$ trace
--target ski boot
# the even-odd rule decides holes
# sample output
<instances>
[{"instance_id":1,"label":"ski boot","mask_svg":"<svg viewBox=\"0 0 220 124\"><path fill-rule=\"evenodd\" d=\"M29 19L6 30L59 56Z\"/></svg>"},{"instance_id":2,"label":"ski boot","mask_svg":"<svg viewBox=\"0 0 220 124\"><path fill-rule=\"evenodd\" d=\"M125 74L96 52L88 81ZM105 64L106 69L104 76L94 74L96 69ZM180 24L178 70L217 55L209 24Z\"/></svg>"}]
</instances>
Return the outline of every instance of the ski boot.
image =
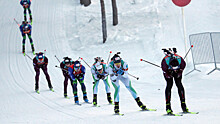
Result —
<instances>
[{"instance_id":1,"label":"ski boot","mask_svg":"<svg viewBox=\"0 0 220 124\"><path fill-rule=\"evenodd\" d=\"M64 98L68 98L67 93L64 93Z\"/></svg>"},{"instance_id":2,"label":"ski boot","mask_svg":"<svg viewBox=\"0 0 220 124\"><path fill-rule=\"evenodd\" d=\"M39 93L39 88L35 86L35 92L39 94L40 92Z\"/></svg>"},{"instance_id":3,"label":"ski boot","mask_svg":"<svg viewBox=\"0 0 220 124\"><path fill-rule=\"evenodd\" d=\"M115 114L119 114L119 102L115 102L115 105L114 110Z\"/></svg>"},{"instance_id":4,"label":"ski boot","mask_svg":"<svg viewBox=\"0 0 220 124\"><path fill-rule=\"evenodd\" d=\"M112 104L113 100L112 102L111 96L111 93L107 93L107 99L110 104Z\"/></svg>"},{"instance_id":5,"label":"ski boot","mask_svg":"<svg viewBox=\"0 0 220 124\"><path fill-rule=\"evenodd\" d=\"M83 0L80 0L80 4L83 5L84 5L84 4Z\"/></svg>"},{"instance_id":6,"label":"ski boot","mask_svg":"<svg viewBox=\"0 0 220 124\"><path fill-rule=\"evenodd\" d=\"M54 92L54 89L52 87L48 89L50 89L50 91Z\"/></svg>"},{"instance_id":7,"label":"ski boot","mask_svg":"<svg viewBox=\"0 0 220 124\"><path fill-rule=\"evenodd\" d=\"M22 48L22 52L25 57L25 45L23 43Z\"/></svg>"},{"instance_id":8,"label":"ski boot","mask_svg":"<svg viewBox=\"0 0 220 124\"><path fill-rule=\"evenodd\" d=\"M168 115L172 115L173 113L172 109L171 108L171 104L172 103L168 102L166 104L166 111Z\"/></svg>"},{"instance_id":9,"label":"ski boot","mask_svg":"<svg viewBox=\"0 0 220 124\"><path fill-rule=\"evenodd\" d=\"M83 98L86 103L90 102L89 101L87 97L87 94L85 93L83 93Z\"/></svg>"},{"instance_id":10,"label":"ski boot","mask_svg":"<svg viewBox=\"0 0 220 124\"><path fill-rule=\"evenodd\" d=\"M185 102L181 102L181 106L183 111L183 113L188 113L189 111L189 110L186 106Z\"/></svg>"},{"instance_id":11,"label":"ski boot","mask_svg":"<svg viewBox=\"0 0 220 124\"><path fill-rule=\"evenodd\" d=\"M97 105L97 94L93 94L93 105Z\"/></svg>"},{"instance_id":12,"label":"ski boot","mask_svg":"<svg viewBox=\"0 0 220 124\"><path fill-rule=\"evenodd\" d=\"M167 109L167 111L166 109L167 115L173 115L173 111L171 109Z\"/></svg>"},{"instance_id":13,"label":"ski boot","mask_svg":"<svg viewBox=\"0 0 220 124\"><path fill-rule=\"evenodd\" d=\"M147 110L146 106L141 102L139 97L138 96L135 100L140 108L143 110Z\"/></svg>"},{"instance_id":14,"label":"ski boot","mask_svg":"<svg viewBox=\"0 0 220 124\"><path fill-rule=\"evenodd\" d=\"M78 96L74 94L74 100L76 104L79 104Z\"/></svg>"}]
</instances>

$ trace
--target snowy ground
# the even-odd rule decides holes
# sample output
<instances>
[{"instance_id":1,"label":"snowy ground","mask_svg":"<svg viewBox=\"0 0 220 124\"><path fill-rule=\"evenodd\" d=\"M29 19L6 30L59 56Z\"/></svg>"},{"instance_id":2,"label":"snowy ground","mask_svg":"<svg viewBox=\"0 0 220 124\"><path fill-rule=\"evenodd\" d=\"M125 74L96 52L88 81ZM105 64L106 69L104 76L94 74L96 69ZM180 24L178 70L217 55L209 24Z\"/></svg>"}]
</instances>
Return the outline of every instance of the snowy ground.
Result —
<instances>
[{"instance_id":1,"label":"snowy ground","mask_svg":"<svg viewBox=\"0 0 220 124\"><path fill-rule=\"evenodd\" d=\"M32 65L32 61L21 54L21 35L17 26L13 20L14 17L21 23L23 16L23 10L18 0L10 0L5 1L1 0L0 5L0 63L0 122L1 124L14 123L49 124L90 123L136 123L140 124L145 123L152 123L156 124L165 123L171 123L175 124L180 123L219 123L220 108L219 106L220 98L219 85L220 87L219 71L216 71L210 75L205 75L214 68L213 65L203 65L196 67L203 72L195 72L183 78L183 83L186 93L186 101L188 108L192 111L200 111L199 115L185 115L181 117L165 117L161 115L165 113L165 103L164 92L166 84L160 69L151 65L138 61L142 58L159 65L164 55L160 48L169 47L177 47L178 53L183 56L185 52L183 35L181 9L177 7L169 0L137 0L117 1L119 16L119 25L114 27L112 24L112 16L111 1L105 1L107 18L108 38L106 44L102 44L101 21L100 5L99 1L92 1L91 5L85 8L79 4L79 0L33 0L31 8L33 15L33 27L32 36L37 52L47 50L46 54L49 59L49 72L55 92L49 92L46 81L42 71L40 78L40 94L34 93L34 80L35 72ZM104 84L100 82L99 89L98 100L101 106L100 108L95 108L88 104L84 104L81 106L74 106L72 90L70 86L68 88L68 94L72 99L63 99L63 77L60 69L53 67L59 64L54 55L57 55L60 60L66 55L75 59L82 57L91 65L95 56L101 56L107 61L109 51L118 52L122 52L121 56L129 65L129 73L141 77L138 81L131 77L133 87L138 93L141 99L148 107L157 109L157 112L140 112L138 107L130 94L125 87L121 83L120 102L120 110L126 116L113 116L113 106L107 103ZM202 32L218 32L220 25L219 21L220 1L208 0L193 0L188 6L184 8L185 12L187 35ZM174 84L172 91L172 108L174 112L180 112L181 110L177 89ZM89 99L92 100L92 77L89 68L82 62L86 66L87 71L85 80ZM187 66L185 73L192 69L191 57L189 53ZM30 41L26 40L26 46L27 54L31 55ZM82 102L82 93L78 87L80 102ZM111 84L111 92L115 92Z\"/></svg>"}]
</instances>

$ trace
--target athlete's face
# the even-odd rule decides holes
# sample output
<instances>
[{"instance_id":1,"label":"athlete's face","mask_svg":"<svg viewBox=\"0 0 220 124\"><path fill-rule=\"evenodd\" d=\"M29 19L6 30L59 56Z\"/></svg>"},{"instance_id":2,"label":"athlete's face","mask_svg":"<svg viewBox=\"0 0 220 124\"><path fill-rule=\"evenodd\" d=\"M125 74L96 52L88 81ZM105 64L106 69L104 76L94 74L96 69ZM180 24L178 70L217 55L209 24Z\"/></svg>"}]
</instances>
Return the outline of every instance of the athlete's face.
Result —
<instances>
[{"instance_id":1,"label":"athlete's face","mask_svg":"<svg viewBox=\"0 0 220 124\"><path fill-rule=\"evenodd\" d=\"M77 72L81 71L80 70L80 66L78 67L74 67L74 70Z\"/></svg>"},{"instance_id":2,"label":"athlete's face","mask_svg":"<svg viewBox=\"0 0 220 124\"><path fill-rule=\"evenodd\" d=\"M99 69L98 72L101 74L103 71L103 69Z\"/></svg>"},{"instance_id":3,"label":"athlete's face","mask_svg":"<svg viewBox=\"0 0 220 124\"><path fill-rule=\"evenodd\" d=\"M70 66L70 63L68 63L64 64L68 67Z\"/></svg>"},{"instance_id":4,"label":"athlete's face","mask_svg":"<svg viewBox=\"0 0 220 124\"><path fill-rule=\"evenodd\" d=\"M114 65L118 68L122 67L121 66L121 63L115 63Z\"/></svg>"}]
</instances>

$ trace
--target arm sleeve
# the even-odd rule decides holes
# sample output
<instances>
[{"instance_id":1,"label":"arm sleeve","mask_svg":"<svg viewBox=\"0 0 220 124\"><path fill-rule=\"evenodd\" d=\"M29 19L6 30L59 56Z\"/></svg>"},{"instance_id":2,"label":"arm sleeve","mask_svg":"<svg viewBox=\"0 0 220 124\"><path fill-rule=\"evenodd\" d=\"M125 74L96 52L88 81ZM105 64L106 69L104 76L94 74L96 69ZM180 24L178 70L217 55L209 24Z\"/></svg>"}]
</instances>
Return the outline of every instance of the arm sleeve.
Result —
<instances>
[{"instance_id":1,"label":"arm sleeve","mask_svg":"<svg viewBox=\"0 0 220 124\"><path fill-rule=\"evenodd\" d=\"M95 79L95 80L99 80L98 76L97 78L97 73L96 75L94 64L91 68L91 72L93 76Z\"/></svg>"},{"instance_id":2,"label":"arm sleeve","mask_svg":"<svg viewBox=\"0 0 220 124\"><path fill-rule=\"evenodd\" d=\"M49 58L45 57L45 65L48 65L48 59Z\"/></svg>"},{"instance_id":3,"label":"arm sleeve","mask_svg":"<svg viewBox=\"0 0 220 124\"><path fill-rule=\"evenodd\" d=\"M127 78L128 78L128 64L126 63L124 63L123 67L124 71L124 75L123 73L122 77Z\"/></svg>"},{"instance_id":4,"label":"arm sleeve","mask_svg":"<svg viewBox=\"0 0 220 124\"><path fill-rule=\"evenodd\" d=\"M22 34L23 32L23 28L21 24L19 28L21 32Z\"/></svg>"},{"instance_id":5,"label":"arm sleeve","mask_svg":"<svg viewBox=\"0 0 220 124\"><path fill-rule=\"evenodd\" d=\"M161 63L161 65L163 72L168 72L168 64L167 66L166 62L164 58Z\"/></svg>"},{"instance_id":6,"label":"arm sleeve","mask_svg":"<svg viewBox=\"0 0 220 124\"><path fill-rule=\"evenodd\" d=\"M60 66L60 67L62 70L63 75L66 76L67 72L65 71L64 70L64 65L61 61ZM67 69L67 71L68 71L68 70Z\"/></svg>"},{"instance_id":7,"label":"arm sleeve","mask_svg":"<svg viewBox=\"0 0 220 124\"><path fill-rule=\"evenodd\" d=\"M37 63L36 56L33 60L33 66L36 67L37 67Z\"/></svg>"},{"instance_id":8,"label":"arm sleeve","mask_svg":"<svg viewBox=\"0 0 220 124\"><path fill-rule=\"evenodd\" d=\"M181 60L180 69L184 70L186 65L186 64L183 58L181 56Z\"/></svg>"},{"instance_id":9,"label":"arm sleeve","mask_svg":"<svg viewBox=\"0 0 220 124\"><path fill-rule=\"evenodd\" d=\"M108 68L108 72L110 76L110 78L112 81L117 79L117 77L113 71L113 68L111 64L109 64Z\"/></svg>"},{"instance_id":10,"label":"arm sleeve","mask_svg":"<svg viewBox=\"0 0 220 124\"><path fill-rule=\"evenodd\" d=\"M68 69L68 71L70 76L73 81L75 81L75 76L73 74L73 70L70 66Z\"/></svg>"}]
</instances>

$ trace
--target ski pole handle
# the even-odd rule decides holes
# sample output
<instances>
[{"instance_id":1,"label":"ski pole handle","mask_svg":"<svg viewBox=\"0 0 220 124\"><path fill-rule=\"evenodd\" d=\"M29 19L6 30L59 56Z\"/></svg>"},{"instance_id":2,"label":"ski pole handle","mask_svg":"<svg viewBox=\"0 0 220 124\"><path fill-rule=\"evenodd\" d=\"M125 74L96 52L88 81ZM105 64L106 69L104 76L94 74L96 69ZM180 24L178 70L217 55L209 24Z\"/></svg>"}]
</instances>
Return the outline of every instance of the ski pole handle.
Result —
<instances>
[{"instance_id":1,"label":"ski pole handle","mask_svg":"<svg viewBox=\"0 0 220 124\"><path fill-rule=\"evenodd\" d=\"M191 45L191 46L187 52L184 58L184 60L187 56L190 50L192 49L193 45Z\"/></svg>"},{"instance_id":2,"label":"ski pole handle","mask_svg":"<svg viewBox=\"0 0 220 124\"><path fill-rule=\"evenodd\" d=\"M58 61L60 64L60 61L55 54L55 57Z\"/></svg>"},{"instance_id":3,"label":"ski pole handle","mask_svg":"<svg viewBox=\"0 0 220 124\"><path fill-rule=\"evenodd\" d=\"M82 60L86 63L89 68L91 68L88 63L84 61L84 59L80 57L81 59Z\"/></svg>"},{"instance_id":4,"label":"ski pole handle","mask_svg":"<svg viewBox=\"0 0 220 124\"><path fill-rule=\"evenodd\" d=\"M160 66L153 63L147 61L143 59L140 59L140 61L143 61L155 66L161 68Z\"/></svg>"},{"instance_id":5,"label":"ski pole handle","mask_svg":"<svg viewBox=\"0 0 220 124\"><path fill-rule=\"evenodd\" d=\"M139 77L137 77L128 73L128 75L137 79L138 81Z\"/></svg>"},{"instance_id":6,"label":"ski pole handle","mask_svg":"<svg viewBox=\"0 0 220 124\"><path fill-rule=\"evenodd\" d=\"M107 65L108 64L110 56L112 52L113 51L110 51L109 56L107 61Z\"/></svg>"},{"instance_id":7,"label":"ski pole handle","mask_svg":"<svg viewBox=\"0 0 220 124\"><path fill-rule=\"evenodd\" d=\"M20 25L14 17L14 20L19 27L20 27Z\"/></svg>"},{"instance_id":8,"label":"ski pole handle","mask_svg":"<svg viewBox=\"0 0 220 124\"><path fill-rule=\"evenodd\" d=\"M64 71L68 72L68 71L56 65L54 66L58 68L59 68Z\"/></svg>"}]
</instances>

